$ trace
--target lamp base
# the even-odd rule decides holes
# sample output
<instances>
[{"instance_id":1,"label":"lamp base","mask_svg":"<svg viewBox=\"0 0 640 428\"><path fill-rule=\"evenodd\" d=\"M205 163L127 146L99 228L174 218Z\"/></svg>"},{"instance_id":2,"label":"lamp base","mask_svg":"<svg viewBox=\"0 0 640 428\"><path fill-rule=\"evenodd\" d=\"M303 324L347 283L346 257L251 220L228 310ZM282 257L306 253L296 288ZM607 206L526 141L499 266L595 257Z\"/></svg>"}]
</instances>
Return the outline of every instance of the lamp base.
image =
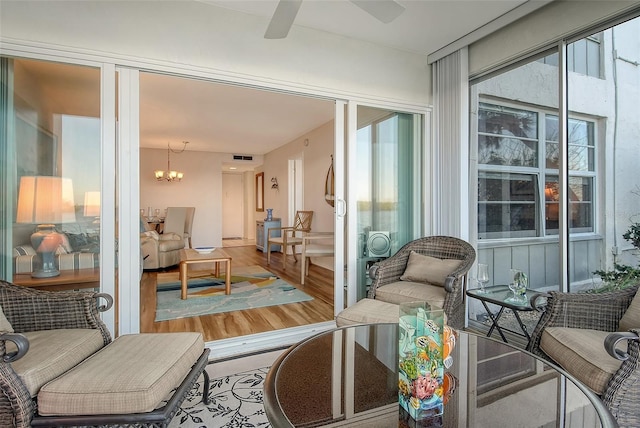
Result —
<instances>
[{"instance_id":1,"label":"lamp base","mask_svg":"<svg viewBox=\"0 0 640 428\"><path fill-rule=\"evenodd\" d=\"M55 252L62 243L64 238L55 229L54 224L43 224L36 227L36 231L31 236L31 242L33 247L38 254L41 265L36 267L30 276L36 278L48 278L58 276L61 274L55 264Z\"/></svg>"}]
</instances>

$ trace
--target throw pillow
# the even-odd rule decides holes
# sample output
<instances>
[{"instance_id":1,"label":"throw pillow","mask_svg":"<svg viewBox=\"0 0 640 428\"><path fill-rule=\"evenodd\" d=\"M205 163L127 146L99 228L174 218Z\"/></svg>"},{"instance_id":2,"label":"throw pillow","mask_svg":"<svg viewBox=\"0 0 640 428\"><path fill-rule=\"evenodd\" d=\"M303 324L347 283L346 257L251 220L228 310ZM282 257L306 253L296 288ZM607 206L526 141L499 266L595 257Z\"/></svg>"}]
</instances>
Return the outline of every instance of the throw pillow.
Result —
<instances>
[{"instance_id":1,"label":"throw pillow","mask_svg":"<svg viewBox=\"0 0 640 428\"><path fill-rule=\"evenodd\" d=\"M0 308L0 332L8 332L13 334L14 330L10 323L7 319L3 312L1 306Z\"/></svg>"},{"instance_id":2,"label":"throw pillow","mask_svg":"<svg viewBox=\"0 0 640 428\"><path fill-rule=\"evenodd\" d=\"M621 319L619 323L618 331L628 331L632 328L636 328L640 327L640 291L635 296L627 310Z\"/></svg>"},{"instance_id":3,"label":"throw pillow","mask_svg":"<svg viewBox=\"0 0 640 428\"><path fill-rule=\"evenodd\" d=\"M420 282L443 286L447 277L460 265L461 260L453 259L441 259L420 254L411 250L405 271L399 280L405 281Z\"/></svg>"}]
</instances>

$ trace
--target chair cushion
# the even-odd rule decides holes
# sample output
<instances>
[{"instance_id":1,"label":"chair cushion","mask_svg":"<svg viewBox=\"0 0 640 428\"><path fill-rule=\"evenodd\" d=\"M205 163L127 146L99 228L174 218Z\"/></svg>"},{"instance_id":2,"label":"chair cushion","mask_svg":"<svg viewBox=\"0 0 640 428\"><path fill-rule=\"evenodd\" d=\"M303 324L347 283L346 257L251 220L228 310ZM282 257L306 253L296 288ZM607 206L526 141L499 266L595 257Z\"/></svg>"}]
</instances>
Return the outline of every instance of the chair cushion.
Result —
<instances>
[{"instance_id":1,"label":"chair cushion","mask_svg":"<svg viewBox=\"0 0 640 428\"><path fill-rule=\"evenodd\" d=\"M36 396L43 385L71 369L104 346L104 339L99 329L56 329L23 333L29 341L29 351L20 359L11 365L26 386L32 397ZM12 351L16 349L12 342L7 342L7 351Z\"/></svg>"},{"instance_id":2,"label":"chair cushion","mask_svg":"<svg viewBox=\"0 0 640 428\"><path fill-rule=\"evenodd\" d=\"M399 306L395 304L390 303L374 299L365 298L341 311L336 318L336 323L338 327L357 324L384 323L397 323L399 318Z\"/></svg>"},{"instance_id":3,"label":"chair cushion","mask_svg":"<svg viewBox=\"0 0 640 428\"><path fill-rule=\"evenodd\" d=\"M7 332L12 333L15 331L14 330L12 326L6 317L1 307L0 308L0 332Z\"/></svg>"},{"instance_id":4,"label":"chair cushion","mask_svg":"<svg viewBox=\"0 0 640 428\"><path fill-rule=\"evenodd\" d=\"M640 291L634 297L630 305L624 314L619 323L618 331L628 331L632 328L636 328L640 327Z\"/></svg>"},{"instance_id":5,"label":"chair cushion","mask_svg":"<svg viewBox=\"0 0 640 428\"><path fill-rule=\"evenodd\" d=\"M398 281L383 286L376 289L375 299L390 303L398 304L413 301L425 301L431 304L443 308L446 293L445 289L441 286L415 282L403 281Z\"/></svg>"},{"instance_id":6,"label":"chair cushion","mask_svg":"<svg viewBox=\"0 0 640 428\"><path fill-rule=\"evenodd\" d=\"M149 412L157 408L182 381L205 349L201 333L158 333L156 334L141 334L123 335L64 375L42 387L38 397L39 414L49 416L64 415L124 414Z\"/></svg>"},{"instance_id":7,"label":"chair cushion","mask_svg":"<svg viewBox=\"0 0 640 428\"><path fill-rule=\"evenodd\" d=\"M412 250L410 253L406 268L403 274L400 278L402 281L421 282L436 285L443 286L447 277L460 265L461 261L456 259L440 259L420 254Z\"/></svg>"},{"instance_id":8,"label":"chair cushion","mask_svg":"<svg viewBox=\"0 0 640 428\"><path fill-rule=\"evenodd\" d=\"M604 348L604 341L609 332L596 330L558 327L549 327L544 330L541 337L540 348L559 365L596 393L602 396L611 377L620 367L622 362L610 356Z\"/></svg>"}]
</instances>

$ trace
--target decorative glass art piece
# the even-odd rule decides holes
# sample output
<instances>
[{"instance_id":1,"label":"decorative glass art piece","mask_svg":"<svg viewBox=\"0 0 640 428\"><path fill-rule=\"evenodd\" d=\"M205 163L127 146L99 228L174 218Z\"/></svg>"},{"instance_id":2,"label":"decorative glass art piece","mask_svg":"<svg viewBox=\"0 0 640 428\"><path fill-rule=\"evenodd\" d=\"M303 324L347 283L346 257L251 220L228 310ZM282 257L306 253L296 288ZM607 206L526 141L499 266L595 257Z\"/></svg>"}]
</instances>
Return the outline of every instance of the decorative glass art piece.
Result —
<instances>
[{"instance_id":1,"label":"decorative glass art piece","mask_svg":"<svg viewBox=\"0 0 640 428\"><path fill-rule=\"evenodd\" d=\"M442 309L432 307L426 302L411 302L400 305L399 333L399 404L414 420L432 419L442 414L446 395L451 385L444 371L454 363L450 354L455 344L455 333L446 323L446 315Z\"/></svg>"}]
</instances>

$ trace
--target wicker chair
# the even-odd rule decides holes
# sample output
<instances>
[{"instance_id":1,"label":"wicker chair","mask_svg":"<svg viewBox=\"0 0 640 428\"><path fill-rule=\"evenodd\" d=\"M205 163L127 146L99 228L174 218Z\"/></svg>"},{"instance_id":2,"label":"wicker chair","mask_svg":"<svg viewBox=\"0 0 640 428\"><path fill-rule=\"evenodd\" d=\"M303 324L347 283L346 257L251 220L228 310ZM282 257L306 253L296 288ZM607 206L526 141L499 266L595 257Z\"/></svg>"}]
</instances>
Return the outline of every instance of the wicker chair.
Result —
<instances>
[{"instance_id":1,"label":"wicker chair","mask_svg":"<svg viewBox=\"0 0 640 428\"><path fill-rule=\"evenodd\" d=\"M467 242L458 238L446 236L429 236L412 241L403 246L396 254L375 264L370 273L373 279L367 298L376 299L377 291L383 286L394 283L398 283L406 268L412 251L424 255L440 259L455 259L462 261L447 277L444 284L445 295L443 308L448 318L448 324L455 328L463 328L465 311L464 304L464 297L467 275L476 258L476 253L472 246ZM405 302L417 299L405 298Z\"/></svg>"},{"instance_id":2,"label":"wicker chair","mask_svg":"<svg viewBox=\"0 0 640 428\"><path fill-rule=\"evenodd\" d=\"M638 404L640 397L639 337L640 331L640 324L629 331L617 332L623 315L633 326L640 317L636 302L630 307L639 285L622 290L604 293L567 293L555 292L534 294L531 298L532 305L543 296L547 299L546 308L533 332L527 350L561 367L588 386L598 394L621 426L640 426L640 408ZM558 338L560 334L568 335L565 340L553 342L548 337ZM627 341L627 351L623 352L620 344ZM555 358L550 357L543 349L554 354ZM596 370L602 372L600 376L595 375ZM562 346L570 348L563 352ZM602 343L602 347L595 344ZM588 370L585 365L591 366Z\"/></svg>"},{"instance_id":3,"label":"wicker chair","mask_svg":"<svg viewBox=\"0 0 640 428\"><path fill-rule=\"evenodd\" d=\"M99 330L104 347L111 342L111 336L106 326L99 317L99 313L110 308L113 301L109 295L92 292L54 292L40 291L15 285L0 280L0 305L14 332L7 332L5 326L0 333L0 388L0 427L30 427L32 419L36 411L36 401L14 369L12 365L27 353L30 343L22 333L46 330L71 329ZM108 303L103 306L98 306L98 297L104 297ZM17 351L7 351L15 348L10 342L17 344Z\"/></svg>"}]
</instances>

